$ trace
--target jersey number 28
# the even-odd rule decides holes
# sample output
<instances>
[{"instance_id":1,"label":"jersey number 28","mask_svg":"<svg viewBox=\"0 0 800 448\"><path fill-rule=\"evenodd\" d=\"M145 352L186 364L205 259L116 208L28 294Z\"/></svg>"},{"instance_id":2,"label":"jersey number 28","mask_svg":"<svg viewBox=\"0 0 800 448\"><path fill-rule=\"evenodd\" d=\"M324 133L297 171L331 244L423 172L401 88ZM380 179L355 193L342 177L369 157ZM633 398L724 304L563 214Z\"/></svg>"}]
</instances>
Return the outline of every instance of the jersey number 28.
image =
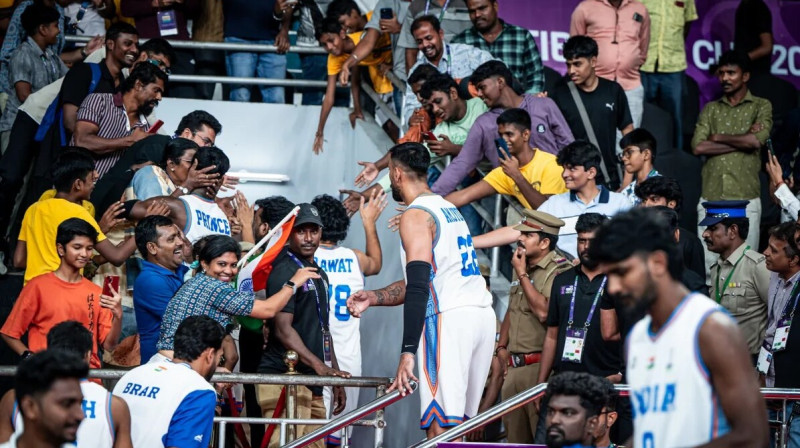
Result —
<instances>
[{"instance_id":1,"label":"jersey number 28","mask_svg":"<svg viewBox=\"0 0 800 448\"><path fill-rule=\"evenodd\" d=\"M351 288L347 285L329 285L328 295L334 299L334 303L333 308L334 314L339 321L347 321L351 318L346 305L347 298L351 295Z\"/></svg>"}]
</instances>

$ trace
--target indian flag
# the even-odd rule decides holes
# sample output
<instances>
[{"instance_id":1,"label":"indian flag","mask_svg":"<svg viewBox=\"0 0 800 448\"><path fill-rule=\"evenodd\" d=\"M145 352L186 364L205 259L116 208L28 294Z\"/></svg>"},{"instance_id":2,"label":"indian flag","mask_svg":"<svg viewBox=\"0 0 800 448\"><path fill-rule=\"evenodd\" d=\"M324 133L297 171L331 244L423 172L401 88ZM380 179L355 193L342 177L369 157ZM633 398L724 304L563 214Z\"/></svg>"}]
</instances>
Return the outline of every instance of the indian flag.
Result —
<instances>
[{"instance_id":1,"label":"indian flag","mask_svg":"<svg viewBox=\"0 0 800 448\"><path fill-rule=\"evenodd\" d=\"M255 246L240 260L240 265L246 263L240 270L237 280L237 290L244 292L254 292L266 289L267 280L272 269L272 263L285 245L292 229L295 220L300 208L296 207L285 217ZM267 246L260 255L254 255L263 245Z\"/></svg>"}]
</instances>

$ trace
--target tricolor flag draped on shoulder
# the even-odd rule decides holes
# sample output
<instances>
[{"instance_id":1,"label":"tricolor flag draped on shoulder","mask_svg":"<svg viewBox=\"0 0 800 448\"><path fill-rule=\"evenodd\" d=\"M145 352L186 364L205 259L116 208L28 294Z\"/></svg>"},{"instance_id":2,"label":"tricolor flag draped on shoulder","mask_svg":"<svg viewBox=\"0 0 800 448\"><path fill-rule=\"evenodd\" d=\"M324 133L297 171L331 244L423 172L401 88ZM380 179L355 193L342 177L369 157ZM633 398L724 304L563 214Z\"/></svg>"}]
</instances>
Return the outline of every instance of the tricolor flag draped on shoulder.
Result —
<instances>
[{"instance_id":1,"label":"tricolor flag draped on shoulder","mask_svg":"<svg viewBox=\"0 0 800 448\"><path fill-rule=\"evenodd\" d=\"M240 271L237 278L237 290L243 292L255 292L266 289L267 280L272 269L272 263L283 248L287 241L300 208L297 206L273 228L269 231L267 235L239 261ZM267 246L260 255L255 255L263 245Z\"/></svg>"}]
</instances>

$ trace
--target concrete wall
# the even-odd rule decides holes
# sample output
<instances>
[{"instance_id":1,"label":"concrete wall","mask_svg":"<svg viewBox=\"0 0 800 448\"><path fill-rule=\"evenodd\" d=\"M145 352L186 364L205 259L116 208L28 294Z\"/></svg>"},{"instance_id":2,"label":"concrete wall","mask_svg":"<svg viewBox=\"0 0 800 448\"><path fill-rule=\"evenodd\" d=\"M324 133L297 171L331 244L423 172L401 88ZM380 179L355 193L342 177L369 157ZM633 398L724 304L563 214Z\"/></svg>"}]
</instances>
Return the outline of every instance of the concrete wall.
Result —
<instances>
[{"instance_id":1,"label":"concrete wall","mask_svg":"<svg viewBox=\"0 0 800 448\"><path fill-rule=\"evenodd\" d=\"M247 183L239 186L251 202L269 195L282 195L297 203L310 201L314 196L325 193L337 196L340 188L353 188L353 180L360 169L355 161L364 160L375 161L393 144L373 122L360 122L354 131L349 125L347 109L334 108L327 123L325 151L317 157L311 150L319 114L319 107L283 105L249 104L176 99L165 99L157 110L157 114L165 123L165 129L173 131L182 116L193 110L204 109L216 116L223 125L223 131L216 142L230 157L232 171L245 170L289 175L291 181L285 184ZM361 326L364 376L395 376L399 355L402 332L402 307L368 309ZM419 397L415 394L386 409L386 418L389 423L385 433L385 447L405 447L422 439L425 435L419 428ZM403 277L398 252L399 236L386 228L387 219L393 215L396 204L391 202L379 220L378 227L384 257L383 270L378 276L367 278L367 289L379 288ZM355 215L345 245L363 250L365 243L360 217ZM372 447L373 430L366 428L357 428L354 434L354 447ZM360 400L362 404L374 399L374 390L362 389Z\"/></svg>"}]
</instances>

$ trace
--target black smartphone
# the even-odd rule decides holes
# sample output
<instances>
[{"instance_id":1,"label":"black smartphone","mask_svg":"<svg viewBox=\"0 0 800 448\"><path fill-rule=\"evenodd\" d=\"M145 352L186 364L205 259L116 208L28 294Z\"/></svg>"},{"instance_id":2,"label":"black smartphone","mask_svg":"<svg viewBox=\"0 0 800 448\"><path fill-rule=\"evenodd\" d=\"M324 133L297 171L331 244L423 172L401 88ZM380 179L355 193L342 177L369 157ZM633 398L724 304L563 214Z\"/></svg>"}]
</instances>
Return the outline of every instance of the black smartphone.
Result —
<instances>
[{"instance_id":1,"label":"black smartphone","mask_svg":"<svg viewBox=\"0 0 800 448\"><path fill-rule=\"evenodd\" d=\"M390 8L381 8L380 11L380 19L387 20L389 20L393 18L394 14L392 9Z\"/></svg>"},{"instance_id":2,"label":"black smartphone","mask_svg":"<svg viewBox=\"0 0 800 448\"><path fill-rule=\"evenodd\" d=\"M506 141L502 138L496 138L495 142L498 153L499 159L510 158L511 156Z\"/></svg>"}]
</instances>

